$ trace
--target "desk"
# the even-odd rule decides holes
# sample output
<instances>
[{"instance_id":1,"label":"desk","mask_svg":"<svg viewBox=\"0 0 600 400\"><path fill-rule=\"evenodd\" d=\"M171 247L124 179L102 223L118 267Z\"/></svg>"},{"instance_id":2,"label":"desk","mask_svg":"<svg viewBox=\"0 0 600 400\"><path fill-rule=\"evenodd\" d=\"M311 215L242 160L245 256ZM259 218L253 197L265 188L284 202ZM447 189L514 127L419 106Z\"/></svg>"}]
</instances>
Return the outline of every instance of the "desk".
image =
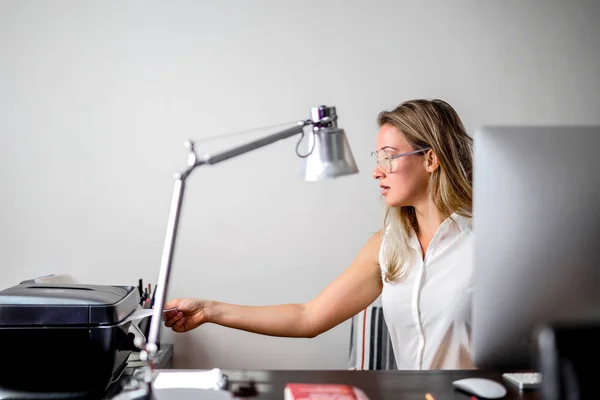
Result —
<instances>
[{"instance_id":1,"label":"desk","mask_svg":"<svg viewBox=\"0 0 600 400\"><path fill-rule=\"evenodd\" d=\"M312 370L294 371L290 370L268 371L244 371L222 370L228 376L231 390L235 391L241 386L247 386L249 381L255 381L259 396L250 398L265 400L275 399L282 400L285 384L290 382L311 383L325 383L348 384L356 386L363 390L371 400L424 400L425 393L431 393L436 400L469 400L470 396L454 389L451 383L455 380L470 377L490 378L504 384L508 391L505 400L519 399L526 400L541 399L536 391L527 391L520 393L518 389L507 383L503 382L500 372L489 372L477 370L471 371L347 371L324 371Z\"/></svg>"}]
</instances>

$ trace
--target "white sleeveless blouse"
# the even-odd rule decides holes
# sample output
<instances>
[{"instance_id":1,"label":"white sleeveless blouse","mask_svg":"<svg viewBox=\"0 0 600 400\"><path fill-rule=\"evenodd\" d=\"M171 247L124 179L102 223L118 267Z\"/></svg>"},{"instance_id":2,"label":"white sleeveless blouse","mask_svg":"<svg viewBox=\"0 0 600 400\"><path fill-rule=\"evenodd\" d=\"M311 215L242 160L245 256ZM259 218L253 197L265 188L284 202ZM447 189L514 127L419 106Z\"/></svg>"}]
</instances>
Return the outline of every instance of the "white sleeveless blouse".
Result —
<instances>
[{"instance_id":1,"label":"white sleeveless blouse","mask_svg":"<svg viewBox=\"0 0 600 400\"><path fill-rule=\"evenodd\" d=\"M409 272L402 281L384 282L381 298L385 320L390 334L398 369L410 370L433 369L474 369L470 354L471 348L471 310L473 291L473 244L474 238L471 219L454 214L440 225L427 250L425 259L423 260L420 244L414 231L409 242L410 258L408 262ZM384 256L385 236L379 253L379 261L383 276L386 268Z\"/></svg>"}]
</instances>

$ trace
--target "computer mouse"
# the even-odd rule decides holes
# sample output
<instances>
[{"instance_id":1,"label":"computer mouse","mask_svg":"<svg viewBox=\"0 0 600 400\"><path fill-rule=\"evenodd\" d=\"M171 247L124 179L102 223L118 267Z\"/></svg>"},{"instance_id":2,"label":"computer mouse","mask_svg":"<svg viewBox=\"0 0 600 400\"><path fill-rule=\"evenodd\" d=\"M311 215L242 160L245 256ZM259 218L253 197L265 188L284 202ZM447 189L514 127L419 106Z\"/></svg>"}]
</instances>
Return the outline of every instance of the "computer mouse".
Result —
<instances>
[{"instance_id":1,"label":"computer mouse","mask_svg":"<svg viewBox=\"0 0 600 400\"><path fill-rule=\"evenodd\" d=\"M453 382L454 387L479 397L489 399L499 399L505 397L507 393L506 388L501 384L493 380L480 378L465 378Z\"/></svg>"}]
</instances>

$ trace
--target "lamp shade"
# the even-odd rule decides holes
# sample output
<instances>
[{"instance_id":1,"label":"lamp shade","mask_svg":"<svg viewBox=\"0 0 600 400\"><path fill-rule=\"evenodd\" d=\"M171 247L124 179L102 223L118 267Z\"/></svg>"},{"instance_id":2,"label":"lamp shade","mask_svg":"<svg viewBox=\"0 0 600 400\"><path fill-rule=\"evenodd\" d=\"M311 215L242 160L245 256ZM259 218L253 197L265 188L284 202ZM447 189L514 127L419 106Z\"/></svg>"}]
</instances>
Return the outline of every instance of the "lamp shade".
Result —
<instances>
[{"instance_id":1,"label":"lamp shade","mask_svg":"<svg viewBox=\"0 0 600 400\"><path fill-rule=\"evenodd\" d=\"M312 150L311 154L306 158L304 173L305 180L310 181L315 181L335 178L346 175L355 174L359 172L347 139L344 130L336 127L315 127L312 135L309 136L308 148Z\"/></svg>"}]
</instances>

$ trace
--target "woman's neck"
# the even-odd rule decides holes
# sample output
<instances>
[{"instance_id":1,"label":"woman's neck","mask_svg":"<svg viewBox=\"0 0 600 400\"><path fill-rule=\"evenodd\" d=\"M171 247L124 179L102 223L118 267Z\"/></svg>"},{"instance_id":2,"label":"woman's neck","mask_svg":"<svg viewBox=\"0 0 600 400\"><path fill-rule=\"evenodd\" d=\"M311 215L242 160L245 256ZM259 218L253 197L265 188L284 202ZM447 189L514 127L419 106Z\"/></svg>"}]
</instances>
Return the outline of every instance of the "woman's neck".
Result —
<instances>
[{"instance_id":1,"label":"woman's neck","mask_svg":"<svg viewBox=\"0 0 600 400\"><path fill-rule=\"evenodd\" d=\"M433 237L441 225L445 218L430 200L427 203L420 207L414 207L418 225L418 231L417 236L421 245L422 253L423 257L425 257L426 252Z\"/></svg>"}]
</instances>

